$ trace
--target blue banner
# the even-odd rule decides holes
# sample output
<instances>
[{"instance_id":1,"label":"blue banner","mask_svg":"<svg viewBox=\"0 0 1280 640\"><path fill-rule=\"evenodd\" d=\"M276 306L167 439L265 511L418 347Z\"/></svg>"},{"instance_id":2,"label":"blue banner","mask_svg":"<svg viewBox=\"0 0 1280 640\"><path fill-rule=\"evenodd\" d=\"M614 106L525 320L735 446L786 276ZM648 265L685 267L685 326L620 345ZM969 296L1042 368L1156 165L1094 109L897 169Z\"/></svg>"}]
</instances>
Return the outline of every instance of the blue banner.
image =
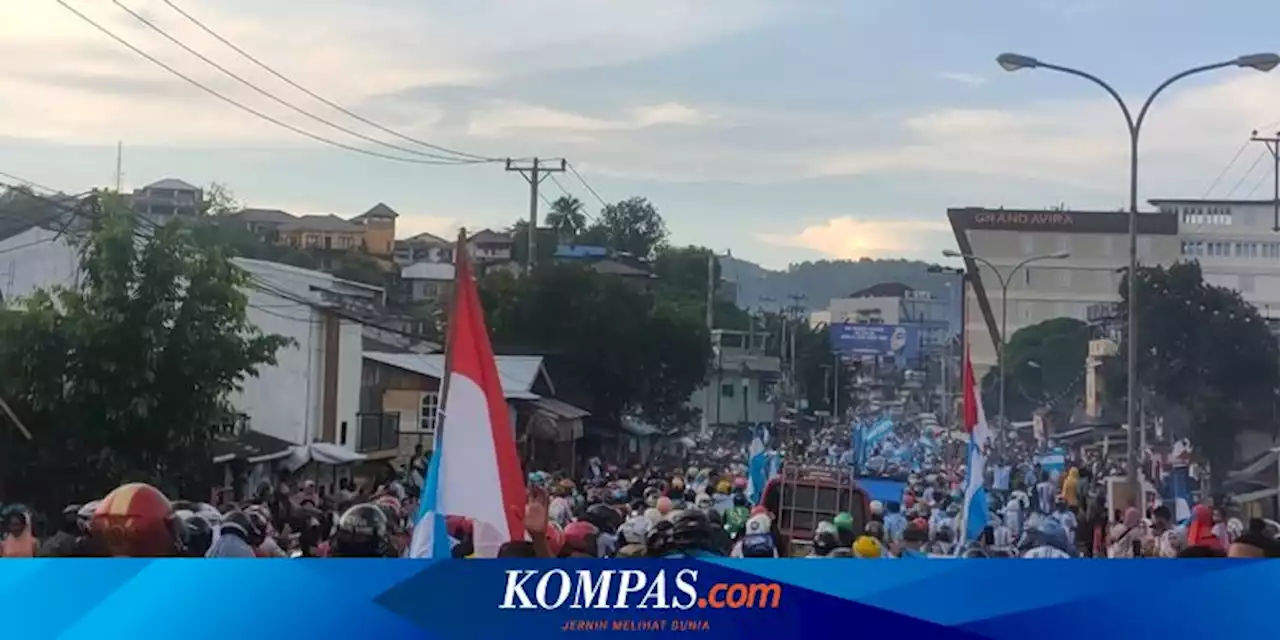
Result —
<instances>
[{"instance_id":1,"label":"blue banner","mask_svg":"<svg viewBox=\"0 0 1280 640\"><path fill-rule=\"evenodd\" d=\"M233 612L234 636L245 638L381 638L394 639L561 638L576 632L645 631L644 637L689 637L688 631L701 631L701 638L799 638L848 635L851 623L862 637L1076 640L1089 628L1104 628L1113 637L1227 638L1263 635L1275 624L1274 586L1280 579L1280 563L1241 560L1184 562L932 560L889 562L832 559L812 562L715 558L700 560L580 561L428 560L0 560L0 593L6 606L6 636L23 640L137 638L176 633L186 640L227 640L228 624L215 624L220 612ZM1116 585L1140 585L1120 597ZM997 588L1033 584L1035 588Z\"/></svg>"},{"instance_id":2,"label":"blue banner","mask_svg":"<svg viewBox=\"0 0 1280 640\"><path fill-rule=\"evenodd\" d=\"M885 325L842 323L830 325L829 332L831 346L834 351L846 356L865 356L892 357L910 362L918 359L920 354L920 336L919 327L910 325Z\"/></svg>"}]
</instances>

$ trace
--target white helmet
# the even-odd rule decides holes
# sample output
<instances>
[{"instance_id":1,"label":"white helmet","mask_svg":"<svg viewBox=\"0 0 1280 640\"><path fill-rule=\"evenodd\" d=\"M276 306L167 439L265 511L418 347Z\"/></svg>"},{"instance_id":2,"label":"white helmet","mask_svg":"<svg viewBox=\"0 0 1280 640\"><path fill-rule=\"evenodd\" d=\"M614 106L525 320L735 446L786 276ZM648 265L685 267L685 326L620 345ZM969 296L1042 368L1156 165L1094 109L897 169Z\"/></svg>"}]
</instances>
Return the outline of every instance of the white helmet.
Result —
<instances>
[{"instance_id":1,"label":"white helmet","mask_svg":"<svg viewBox=\"0 0 1280 640\"><path fill-rule=\"evenodd\" d=\"M882 503L878 500L874 500L870 502L870 511L873 516L878 516L882 515L884 511L884 507Z\"/></svg>"}]
</instances>

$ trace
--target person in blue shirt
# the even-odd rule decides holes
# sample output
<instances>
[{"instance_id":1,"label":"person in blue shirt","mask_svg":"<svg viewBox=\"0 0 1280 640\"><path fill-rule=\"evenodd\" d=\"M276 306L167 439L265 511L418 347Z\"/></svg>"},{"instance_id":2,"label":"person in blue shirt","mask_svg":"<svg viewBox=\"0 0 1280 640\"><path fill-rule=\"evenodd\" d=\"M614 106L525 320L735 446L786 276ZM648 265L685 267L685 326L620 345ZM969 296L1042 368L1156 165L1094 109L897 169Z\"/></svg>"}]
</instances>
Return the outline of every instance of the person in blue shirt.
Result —
<instances>
[{"instance_id":1,"label":"person in blue shirt","mask_svg":"<svg viewBox=\"0 0 1280 640\"><path fill-rule=\"evenodd\" d=\"M902 545L898 557L902 559L925 559L930 556L923 550L929 539L928 525L922 518L909 524L903 534Z\"/></svg>"},{"instance_id":2,"label":"person in blue shirt","mask_svg":"<svg viewBox=\"0 0 1280 640\"><path fill-rule=\"evenodd\" d=\"M884 518L884 528L885 542L892 543L901 541L908 524L906 517L901 512L901 504L897 502L889 502L886 506L887 514Z\"/></svg>"}]
</instances>

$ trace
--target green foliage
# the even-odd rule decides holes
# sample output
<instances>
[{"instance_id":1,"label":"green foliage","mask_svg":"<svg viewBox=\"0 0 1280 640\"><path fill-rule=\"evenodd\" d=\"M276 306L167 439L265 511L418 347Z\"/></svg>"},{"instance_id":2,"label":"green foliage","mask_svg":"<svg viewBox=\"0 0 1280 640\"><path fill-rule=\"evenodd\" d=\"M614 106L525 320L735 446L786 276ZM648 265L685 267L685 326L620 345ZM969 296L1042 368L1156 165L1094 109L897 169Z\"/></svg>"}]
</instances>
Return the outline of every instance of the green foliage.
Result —
<instances>
[{"instance_id":1,"label":"green foliage","mask_svg":"<svg viewBox=\"0 0 1280 640\"><path fill-rule=\"evenodd\" d=\"M210 484L212 426L225 421L228 395L261 365L271 363L287 339L262 334L245 321L246 298L240 289L248 278L218 249L203 251L178 227L162 227L147 242L140 241L134 219L115 196L99 196L100 210L92 216L94 227L83 245L81 282L75 287L38 291L16 308L0 310L0 391L33 433L34 441L23 441L13 429L0 429L0 484L41 510L55 510L70 502L96 498L124 481L147 481L172 495L199 497Z\"/></svg>"},{"instance_id":2,"label":"green foliage","mask_svg":"<svg viewBox=\"0 0 1280 640\"><path fill-rule=\"evenodd\" d=\"M595 420L614 421L627 412L635 411L656 424L672 425L691 418L683 404L704 379L711 352L705 324L674 306L659 303L654 295L615 277L599 274L581 264L546 265L537 268L532 276L517 278L505 273L493 273L482 280L481 291L495 343L501 346L516 345L549 354L562 365L556 371L558 392L570 401L589 402Z\"/></svg>"},{"instance_id":3,"label":"green foliage","mask_svg":"<svg viewBox=\"0 0 1280 640\"><path fill-rule=\"evenodd\" d=\"M795 331L796 357L796 381L801 397L807 399L810 410L834 411L833 400L837 400L841 411L851 405L853 395L855 368L837 359L832 351L827 325L809 326L808 322L791 322L789 330Z\"/></svg>"},{"instance_id":4,"label":"green foliage","mask_svg":"<svg viewBox=\"0 0 1280 640\"><path fill-rule=\"evenodd\" d=\"M644 259L653 258L666 244L669 234L663 218L654 206L646 198L635 197L604 207L592 225L586 229L580 242L584 244L599 244Z\"/></svg>"},{"instance_id":5,"label":"green foliage","mask_svg":"<svg viewBox=\"0 0 1280 640\"><path fill-rule=\"evenodd\" d=\"M201 213L205 215L220 216L228 215L242 210L243 206L237 199L231 190L223 183L213 182L203 189L203 199Z\"/></svg>"},{"instance_id":6,"label":"green foliage","mask_svg":"<svg viewBox=\"0 0 1280 640\"><path fill-rule=\"evenodd\" d=\"M564 195L552 202L550 211L545 218L546 226L553 230L559 240L563 242L571 242L586 230L585 206L580 200L572 196Z\"/></svg>"},{"instance_id":7,"label":"green foliage","mask_svg":"<svg viewBox=\"0 0 1280 640\"><path fill-rule=\"evenodd\" d=\"M658 279L655 285L655 292L659 300L705 322L708 259L713 253L709 248L696 246L676 247L664 246L659 249L653 264L653 270ZM737 307L733 301L723 300L717 295L713 295L713 318L716 329L745 330L749 327L750 318L747 312ZM718 258L712 265L715 286L719 287L721 270Z\"/></svg>"},{"instance_id":8,"label":"green foliage","mask_svg":"<svg viewBox=\"0 0 1280 640\"><path fill-rule=\"evenodd\" d=\"M1197 452L1211 462L1212 480L1220 483L1233 461L1236 435L1243 429L1274 429L1276 391L1280 383L1278 346L1261 315L1234 290L1207 284L1197 262L1182 262L1166 268L1142 268L1138 273L1138 333L1140 341L1139 382L1167 401L1180 405L1189 412L1192 438ZM1120 285L1121 296L1127 301L1127 280ZM1125 388L1122 378L1113 381L1116 387Z\"/></svg>"},{"instance_id":9,"label":"green foliage","mask_svg":"<svg viewBox=\"0 0 1280 640\"><path fill-rule=\"evenodd\" d=\"M224 216L210 216L191 221L185 225L193 242L198 246L208 249L218 249L230 256L275 262L307 269L324 270L340 278L381 287L394 287L395 273L387 270L380 261L362 249L346 250L315 248L304 249L267 241L237 219Z\"/></svg>"},{"instance_id":10,"label":"green foliage","mask_svg":"<svg viewBox=\"0 0 1280 640\"><path fill-rule=\"evenodd\" d=\"M1083 396L1084 386L1084 369L1091 335L1088 324L1072 318L1056 318L1020 329L1011 336L1007 346L1006 363L1009 373L1006 379L1006 414L1010 421L1030 420L1035 410L1042 407L1058 408L1074 406L1075 400ZM983 378L984 405L991 416L998 415L999 367L992 367Z\"/></svg>"}]
</instances>

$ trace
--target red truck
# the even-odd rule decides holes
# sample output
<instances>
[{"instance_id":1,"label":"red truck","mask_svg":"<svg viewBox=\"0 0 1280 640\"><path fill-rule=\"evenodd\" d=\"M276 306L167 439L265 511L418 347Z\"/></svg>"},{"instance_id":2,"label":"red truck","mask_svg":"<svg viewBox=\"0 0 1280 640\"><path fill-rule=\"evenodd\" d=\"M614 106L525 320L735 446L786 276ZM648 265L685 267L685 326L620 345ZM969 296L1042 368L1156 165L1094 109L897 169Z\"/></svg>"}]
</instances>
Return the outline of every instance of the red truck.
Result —
<instances>
[{"instance_id":1,"label":"red truck","mask_svg":"<svg viewBox=\"0 0 1280 640\"><path fill-rule=\"evenodd\" d=\"M870 518L870 500L868 494L856 484L851 467L832 467L812 465L784 465L779 474L768 481L759 502L778 518L777 526L780 532L791 540L792 556L806 555L818 523L822 521L833 521L838 513L847 512L852 516L856 533L861 531Z\"/></svg>"}]
</instances>

